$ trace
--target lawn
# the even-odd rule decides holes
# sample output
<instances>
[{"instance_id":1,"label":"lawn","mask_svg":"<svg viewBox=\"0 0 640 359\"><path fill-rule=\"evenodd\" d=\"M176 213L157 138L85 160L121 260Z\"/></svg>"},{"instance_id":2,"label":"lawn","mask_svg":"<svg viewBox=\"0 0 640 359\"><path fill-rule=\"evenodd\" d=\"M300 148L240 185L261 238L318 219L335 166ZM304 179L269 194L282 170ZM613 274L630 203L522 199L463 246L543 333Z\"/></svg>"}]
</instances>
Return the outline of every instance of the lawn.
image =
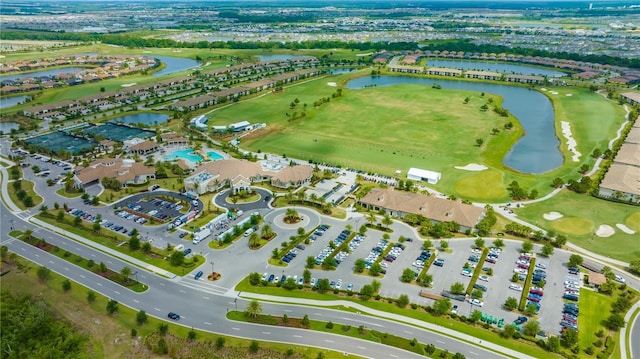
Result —
<instances>
[{"instance_id":1,"label":"lawn","mask_svg":"<svg viewBox=\"0 0 640 359\"><path fill-rule=\"evenodd\" d=\"M595 147L603 149L623 121L624 113L622 107L582 88L555 88L561 95L549 95L556 110L556 132L561 133L560 121L569 121L582 156L578 163L570 160L571 154L563 143L561 150L567 160L560 168L541 175L520 174L506 168L501 164L504 157L523 132L516 119L500 117L492 111L481 111L480 107L491 97L496 103L502 100L496 96L458 90L434 89L425 86L404 85L361 89L342 89L342 97L332 97L337 88L326 85L330 82L343 83L354 74L326 76L288 87L284 91L212 111L210 115L210 125L225 125L241 118L253 122L258 121L267 123L267 128L242 138L242 147L254 151L264 151L391 175L397 170L405 171L411 166L443 172L443 176L436 189L475 201L496 202L508 200L506 188L511 181L515 180L528 190L536 189L542 196L552 189L549 185L556 176L566 180L579 177L576 169L583 164L593 165L594 160L589 156ZM487 164L489 170L481 173L458 170L453 167L473 163ZM313 103L322 98L331 98L329 102L316 107ZM502 128L509 120L516 126L509 131ZM290 120L295 111L298 116L305 111L306 117ZM481 147L476 146L476 138L485 139ZM495 135L490 134L493 127L501 130ZM299 104L292 108L291 102L299 99ZM464 104L466 96L470 102Z\"/></svg>"},{"instance_id":2,"label":"lawn","mask_svg":"<svg viewBox=\"0 0 640 359\"><path fill-rule=\"evenodd\" d=\"M63 317L70 321L89 337L89 345L90 357L105 358L139 357L140 341L130 337L131 329L137 329L137 335L143 338L156 333L160 323L168 324L167 342L193 351L187 357L201 357L202 345L214 342L220 337L225 338L225 349L214 351L220 355L228 355L228 357L243 357L248 354L242 351L250 345L250 340L196 330L196 341L192 342L187 339L190 328L170 322L163 321L150 316L144 326L136 325L136 310L120 305L116 316L108 316L105 310L108 298L96 293L96 300L92 304L87 303L87 288L72 281L72 289L65 293L62 289L62 282L65 278L55 273L51 273L51 278L45 285L37 280L36 265L21 258L17 258L25 272L14 269L2 277L3 288L15 294L28 294L43 299ZM276 351L282 355L291 347L296 353L305 353L315 359L320 351L326 359L344 358L343 354L313 347L304 347L283 343L261 342L259 346L268 351L263 357L274 354L270 350Z\"/></svg>"},{"instance_id":3,"label":"lawn","mask_svg":"<svg viewBox=\"0 0 640 359\"><path fill-rule=\"evenodd\" d=\"M578 319L579 335L579 344L580 348L586 348L593 345L593 342L597 340L595 333L602 329L607 332L602 323L610 314L615 297L601 294L591 290L582 289L580 292L580 301L579 303L581 308L588 308L588 310L581 310ZM614 341L618 346L618 340ZM599 311L594 309L599 307Z\"/></svg>"},{"instance_id":4,"label":"lawn","mask_svg":"<svg viewBox=\"0 0 640 359\"><path fill-rule=\"evenodd\" d=\"M640 218L640 207L602 200L588 195L580 195L565 189L557 195L543 202L527 205L523 208L514 209L519 218L536 225L546 230L550 230L567 235L570 242L597 253L628 262L640 257L640 239L637 234L627 234L617 228L615 224L625 224L636 231L640 231L640 226L638 222ZM608 225L615 229L615 234L610 237L602 238L594 235L599 226L604 224ZM566 216L554 221L544 220L543 214L554 210Z\"/></svg>"},{"instance_id":5,"label":"lawn","mask_svg":"<svg viewBox=\"0 0 640 359\"><path fill-rule=\"evenodd\" d=\"M27 180L22 179L22 189L25 191L27 196L31 196L33 200L33 207L27 207L17 196L16 192L11 184L10 184L9 196L12 202L17 205L20 209L24 210L37 207L43 200L41 196L37 194L34 190L34 182Z\"/></svg>"}]
</instances>

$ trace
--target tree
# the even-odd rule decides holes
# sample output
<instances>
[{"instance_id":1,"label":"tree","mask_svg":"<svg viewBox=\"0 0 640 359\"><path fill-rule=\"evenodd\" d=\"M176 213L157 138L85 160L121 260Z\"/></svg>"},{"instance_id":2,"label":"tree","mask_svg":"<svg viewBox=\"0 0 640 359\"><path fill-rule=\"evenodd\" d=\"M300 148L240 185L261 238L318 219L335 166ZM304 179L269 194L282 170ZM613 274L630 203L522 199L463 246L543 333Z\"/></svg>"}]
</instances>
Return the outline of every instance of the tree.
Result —
<instances>
[{"instance_id":1,"label":"tree","mask_svg":"<svg viewBox=\"0 0 640 359\"><path fill-rule=\"evenodd\" d=\"M476 144L479 148L480 147L483 145L484 141L482 138L477 138L476 140Z\"/></svg>"},{"instance_id":2,"label":"tree","mask_svg":"<svg viewBox=\"0 0 640 359\"><path fill-rule=\"evenodd\" d=\"M583 264L583 257L577 254L572 254L569 259L568 264L569 267L580 266Z\"/></svg>"},{"instance_id":3,"label":"tree","mask_svg":"<svg viewBox=\"0 0 640 359\"><path fill-rule=\"evenodd\" d=\"M502 332L500 335L505 338L512 338L517 331L516 327L514 325L510 324L509 324L505 326Z\"/></svg>"},{"instance_id":4,"label":"tree","mask_svg":"<svg viewBox=\"0 0 640 359\"><path fill-rule=\"evenodd\" d=\"M534 320L530 320L523 326L523 330L524 334L530 336L535 337L540 330L540 325L538 321Z\"/></svg>"},{"instance_id":5,"label":"tree","mask_svg":"<svg viewBox=\"0 0 640 359\"><path fill-rule=\"evenodd\" d=\"M462 294L465 292L465 288L462 282L456 282L452 284L450 288L450 292L454 294Z\"/></svg>"},{"instance_id":6,"label":"tree","mask_svg":"<svg viewBox=\"0 0 640 359\"><path fill-rule=\"evenodd\" d=\"M556 336L551 336L547 341L547 350L554 353L558 352L560 348L560 339Z\"/></svg>"},{"instance_id":7,"label":"tree","mask_svg":"<svg viewBox=\"0 0 640 359\"><path fill-rule=\"evenodd\" d=\"M446 251L448 249L449 245L448 241L442 240L441 242L440 240L440 244L439 246L441 250Z\"/></svg>"},{"instance_id":8,"label":"tree","mask_svg":"<svg viewBox=\"0 0 640 359\"><path fill-rule=\"evenodd\" d=\"M373 280L372 280L371 284L374 291L374 293L378 293L380 291L381 287L381 282L375 279Z\"/></svg>"},{"instance_id":9,"label":"tree","mask_svg":"<svg viewBox=\"0 0 640 359\"><path fill-rule=\"evenodd\" d=\"M256 248L260 245L259 242L259 237L258 233L254 232L249 236L248 241L249 248Z\"/></svg>"},{"instance_id":10,"label":"tree","mask_svg":"<svg viewBox=\"0 0 640 359\"><path fill-rule=\"evenodd\" d=\"M249 350L251 353L255 353L258 352L259 348L259 342L255 340L252 340L250 346L249 345Z\"/></svg>"},{"instance_id":11,"label":"tree","mask_svg":"<svg viewBox=\"0 0 640 359\"><path fill-rule=\"evenodd\" d=\"M182 251L173 251L170 256L170 258L169 260L171 265L174 266L179 266L183 264L184 260L184 252Z\"/></svg>"},{"instance_id":12,"label":"tree","mask_svg":"<svg viewBox=\"0 0 640 359\"><path fill-rule=\"evenodd\" d=\"M262 307L259 301L255 300L253 300L248 303L244 313L248 316L255 319L256 318L262 313Z\"/></svg>"},{"instance_id":13,"label":"tree","mask_svg":"<svg viewBox=\"0 0 640 359\"><path fill-rule=\"evenodd\" d=\"M307 326L310 324L310 320L308 316L308 315L305 314L301 322L302 325Z\"/></svg>"},{"instance_id":14,"label":"tree","mask_svg":"<svg viewBox=\"0 0 640 359\"><path fill-rule=\"evenodd\" d=\"M567 237L564 235L560 234L558 235L557 235L554 243L557 247L561 247L565 245L567 241Z\"/></svg>"},{"instance_id":15,"label":"tree","mask_svg":"<svg viewBox=\"0 0 640 359\"><path fill-rule=\"evenodd\" d=\"M357 273L362 273L366 267L366 263L364 259L360 258L356 260L354 264L354 271Z\"/></svg>"},{"instance_id":16,"label":"tree","mask_svg":"<svg viewBox=\"0 0 640 359\"><path fill-rule=\"evenodd\" d=\"M442 315L446 314L450 311L452 307L451 300L448 298L442 298L444 299L437 300L434 302L433 307L434 310L437 314Z\"/></svg>"},{"instance_id":17,"label":"tree","mask_svg":"<svg viewBox=\"0 0 640 359\"><path fill-rule=\"evenodd\" d=\"M311 256L308 256L306 260L306 265L305 267L309 269L313 269L315 265L316 262L315 257Z\"/></svg>"},{"instance_id":18,"label":"tree","mask_svg":"<svg viewBox=\"0 0 640 359\"><path fill-rule=\"evenodd\" d=\"M471 315L470 318L470 320L474 323L476 323L482 319L483 314L482 312L478 310L474 310Z\"/></svg>"},{"instance_id":19,"label":"tree","mask_svg":"<svg viewBox=\"0 0 640 359\"><path fill-rule=\"evenodd\" d=\"M530 316L533 316L537 314L538 310L536 306L532 304L528 304L525 309L525 313Z\"/></svg>"},{"instance_id":20,"label":"tree","mask_svg":"<svg viewBox=\"0 0 640 359\"><path fill-rule=\"evenodd\" d=\"M553 187L558 188L562 187L564 184L564 180L563 182L562 178L557 177L556 179L555 177L552 183Z\"/></svg>"},{"instance_id":21,"label":"tree","mask_svg":"<svg viewBox=\"0 0 640 359\"><path fill-rule=\"evenodd\" d=\"M479 289L474 289L471 294L471 297L475 299L478 299L483 297L483 291Z\"/></svg>"},{"instance_id":22,"label":"tree","mask_svg":"<svg viewBox=\"0 0 640 359\"><path fill-rule=\"evenodd\" d=\"M337 267L337 263L334 257L328 257L324 259L322 263L322 268L326 270L328 270L333 269Z\"/></svg>"},{"instance_id":23,"label":"tree","mask_svg":"<svg viewBox=\"0 0 640 359\"><path fill-rule=\"evenodd\" d=\"M410 268L405 268L402 273L401 277L401 281L404 283L409 283L413 280L415 276L415 272Z\"/></svg>"},{"instance_id":24,"label":"tree","mask_svg":"<svg viewBox=\"0 0 640 359\"><path fill-rule=\"evenodd\" d=\"M71 283L69 279L65 279L62 283L62 287L65 292L68 292L71 288Z\"/></svg>"},{"instance_id":25,"label":"tree","mask_svg":"<svg viewBox=\"0 0 640 359\"><path fill-rule=\"evenodd\" d=\"M126 284L129 282L129 279L133 272L131 268L127 266L124 266L120 271L121 280Z\"/></svg>"},{"instance_id":26,"label":"tree","mask_svg":"<svg viewBox=\"0 0 640 359\"><path fill-rule=\"evenodd\" d=\"M483 238L477 237L474 243L476 248L480 249L484 248L485 242L485 240Z\"/></svg>"},{"instance_id":27,"label":"tree","mask_svg":"<svg viewBox=\"0 0 640 359\"><path fill-rule=\"evenodd\" d=\"M262 227L261 232L261 237L264 239L269 239L274 236L273 235L274 233L272 227L268 224L266 224Z\"/></svg>"},{"instance_id":28,"label":"tree","mask_svg":"<svg viewBox=\"0 0 640 359\"><path fill-rule=\"evenodd\" d=\"M433 281L433 275L429 274L430 273L426 273L424 274L418 278L418 281L420 285L426 287L430 287Z\"/></svg>"},{"instance_id":29,"label":"tree","mask_svg":"<svg viewBox=\"0 0 640 359\"><path fill-rule=\"evenodd\" d=\"M327 278L323 278L323 279L318 280L317 284L318 288L318 291L321 293L325 293L331 289L330 282Z\"/></svg>"},{"instance_id":30,"label":"tree","mask_svg":"<svg viewBox=\"0 0 640 359\"><path fill-rule=\"evenodd\" d=\"M145 311L143 310L141 310L137 312L136 316L136 320L137 324L141 326L145 324L148 320L148 317Z\"/></svg>"},{"instance_id":31,"label":"tree","mask_svg":"<svg viewBox=\"0 0 640 359\"><path fill-rule=\"evenodd\" d=\"M135 236L131 236L128 243L130 250L136 250L140 249L141 243L140 245L140 240L137 235L133 235Z\"/></svg>"},{"instance_id":32,"label":"tree","mask_svg":"<svg viewBox=\"0 0 640 359\"><path fill-rule=\"evenodd\" d=\"M625 326L625 322L623 317L621 314L617 313L613 313L605 320L605 324L608 329L615 331L619 331L620 329L621 328Z\"/></svg>"},{"instance_id":33,"label":"tree","mask_svg":"<svg viewBox=\"0 0 640 359\"><path fill-rule=\"evenodd\" d=\"M388 228L394 222L388 214L385 214L381 222L384 225Z\"/></svg>"},{"instance_id":34,"label":"tree","mask_svg":"<svg viewBox=\"0 0 640 359\"><path fill-rule=\"evenodd\" d=\"M410 303L410 301L408 295L404 294L403 294L399 296L397 303L399 307L404 308Z\"/></svg>"},{"instance_id":35,"label":"tree","mask_svg":"<svg viewBox=\"0 0 640 359\"><path fill-rule=\"evenodd\" d=\"M158 331L160 335L164 336L168 331L168 324L167 324L163 322L158 325Z\"/></svg>"},{"instance_id":36,"label":"tree","mask_svg":"<svg viewBox=\"0 0 640 359\"><path fill-rule=\"evenodd\" d=\"M288 278L287 278L285 282L282 285L282 287L288 290L292 290L296 288L297 286L296 280L292 277Z\"/></svg>"},{"instance_id":37,"label":"tree","mask_svg":"<svg viewBox=\"0 0 640 359\"><path fill-rule=\"evenodd\" d=\"M223 337L218 337L215 342L215 345L218 350L223 348L225 343L225 338Z\"/></svg>"},{"instance_id":38,"label":"tree","mask_svg":"<svg viewBox=\"0 0 640 359\"><path fill-rule=\"evenodd\" d=\"M427 239L425 239L422 245L422 249L425 250L430 250L433 246L433 244L431 240Z\"/></svg>"},{"instance_id":39,"label":"tree","mask_svg":"<svg viewBox=\"0 0 640 359\"><path fill-rule=\"evenodd\" d=\"M7 260L8 256L9 253L8 248L6 245L2 245L0 248L0 253L1 259L3 262Z\"/></svg>"},{"instance_id":40,"label":"tree","mask_svg":"<svg viewBox=\"0 0 640 359\"><path fill-rule=\"evenodd\" d=\"M147 254L151 252L152 248L151 249L151 244L149 242L145 242L142 244L141 251Z\"/></svg>"},{"instance_id":41,"label":"tree","mask_svg":"<svg viewBox=\"0 0 640 359\"><path fill-rule=\"evenodd\" d=\"M96 298L96 293L90 290L87 293L87 300L89 303L93 303L94 302Z\"/></svg>"},{"instance_id":42,"label":"tree","mask_svg":"<svg viewBox=\"0 0 640 359\"><path fill-rule=\"evenodd\" d=\"M505 302L503 306L504 309L508 311L511 311L518 307L518 300L514 297L508 297Z\"/></svg>"},{"instance_id":43,"label":"tree","mask_svg":"<svg viewBox=\"0 0 640 359\"><path fill-rule=\"evenodd\" d=\"M534 246L532 242L530 241L526 241L522 243L522 246L521 251L524 253L531 253L533 249Z\"/></svg>"},{"instance_id":44,"label":"tree","mask_svg":"<svg viewBox=\"0 0 640 359\"><path fill-rule=\"evenodd\" d=\"M541 250L541 254L546 257L550 257L553 253L554 252L554 248L552 244L550 243L546 243L542 248Z\"/></svg>"},{"instance_id":45,"label":"tree","mask_svg":"<svg viewBox=\"0 0 640 359\"><path fill-rule=\"evenodd\" d=\"M50 269L44 266L39 266L37 270L37 276L40 281L44 283L45 283L50 279L51 275L51 273Z\"/></svg>"},{"instance_id":46,"label":"tree","mask_svg":"<svg viewBox=\"0 0 640 359\"><path fill-rule=\"evenodd\" d=\"M372 264L369 270L369 273L373 276L377 276L381 273L383 269L381 265L379 263L376 263Z\"/></svg>"},{"instance_id":47,"label":"tree","mask_svg":"<svg viewBox=\"0 0 640 359\"><path fill-rule=\"evenodd\" d=\"M259 284L261 280L261 275L257 272L251 272L249 276L249 281L250 285L255 286Z\"/></svg>"},{"instance_id":48,"label":"tree","mask_svg":"<svg viewBox=\"0 0 640 359\"><path fill-rule=\"evenodd\" d=\"M505 245L503 240L500 238L493 240L493 247L500 249L504 248Z\"/></svg>"},{"instance_id":49,"label":"tree","mask_svg":"<svg viewBox=\"0 0 640 359\"><path fill-rule=\"evenodd\" d=\"M307 269L306 268L303 272L303 279L304 283L309 283L311 279L312 275L311 271Z\"/></svg>"},{"instance_id":50,"label":"tree","mask_svg":"<svg viewBox=\"0 0 640 359\"><path fill-rule=\"evenodd\" d=\"M615 280L615 274L611 268L612 267L606 266L604 266L601 270L601 272L609 282Z\"/></svg>"},{"instance_id":51,"label":"tree","mask_svg":"<svg viewBox=\"0 0 640 359\"><path fill-rule=\"evenodd\" d=\"M112 299L110 299L107 303L106 309L109 315L114 315L118 310L118 302Z\"/></svg>"},{"instance_id":52,"label":"tree","mask_svg":"<svg viewBox=\"0 0 640 359\"><path fill-rule=\"evenodd\" d=\"M196 337L197 333L192 329L188 332L188 339L192 341L196 339Z\"/></svg>"},{"instance_id":53,"label":"tree","mask_svg":"<svg viewBox=\"0 0 640 359\"><path fill-rule=\"evenodd\" d=\"M377 222L377 218L376 217L373 213L369 213L366 217L367 222L369 222L372 226Z\"/></svg>"},{"instance_id":54,"label":"tree","mask_svg":"<svg viewBox=\"0 0 640 359\"><path fill-rule=\"evenodd\" d=\"M360 296L363 300L367 300L372 297L375 293L373 287L369 284L367 284L362 287L360 292Z\"/></svg>"},{"instance_id":55,"label":"tree","mask_svg":"<svg viewBox=\"0 0 640 359\"><path fill-rule=\"evenodd\" d=\"M564 347L569 348L570 348L577 344L578 340L578 332L572 329L568 328L563 331L561 342Z\"/></svg>"},{"instance_id":56,"label":"tree","mask_svg":"<svg viewBox=\"0 0 640 359\"><path fill-rule=\"evenodd\" d=\"M631 261L629 264L629 271L634 274L639 275L640 275L640 259L638 259Z\"/></svg>"}]
</instances>

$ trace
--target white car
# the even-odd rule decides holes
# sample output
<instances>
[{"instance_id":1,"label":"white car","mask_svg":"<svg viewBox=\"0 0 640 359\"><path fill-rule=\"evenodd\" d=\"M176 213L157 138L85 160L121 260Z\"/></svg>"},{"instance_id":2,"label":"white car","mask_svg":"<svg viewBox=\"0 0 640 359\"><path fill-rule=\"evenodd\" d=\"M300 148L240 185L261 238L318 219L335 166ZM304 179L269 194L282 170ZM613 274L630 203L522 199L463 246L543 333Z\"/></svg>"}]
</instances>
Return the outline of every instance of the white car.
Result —
<instances>
[{"instance_id":1,"label":"white car","mask_svg":"<svg viewBox=\"0 0 640 359\"><path fill-rule=\"evenodd\" d=\"M315 287L316 283L316 278L312 278L310 282L310 286L313 287Z\"/></svg>"},{"instance_id":2,"label":"white car","mask_svg":"<svg viewBox=\"0 0 640 359\"><path fill-rule=\"evenodd\" d=\"M515 284L511 284L509 285L509 289L510 289L518 291L523 291L523 287L521 285Z\"/></svg>"},{"instance_id":3,"label":"white car","mask_svg":"<svg viewBox=\"0 0 640 359\"><path fill-rule=\"evenodd\" d=\"M615 275L615 281L620 283L624 283L627 281L624 278L618 275Z\"/></svg>"},{"instance_id":4,"label":"white car","mask_svg":"<svg viewBox=\"0 0 640 359\"><path fill-rule=\"evenodd\" d=\"M518 268L514 268L513 272L516 273L524 275L527 275L528 273L528 271L524 269Z\"/></svg>"},{"instance_id":5,"label":"white car","mask_svg":"<svg viewBox=\"0 0 640 359\"><path fill-rule=\"evenodd\" d=\"M483 306L484 302L478 299L469 299L469 303L472 305L478 306L481 307Z\"/></svg>"},{"instance_id":6,"label":"white car","mask_svg":"<svg viewBox=\"0 0 640 359\"><path fill-rule=\"evenodd\" d=\"M540 268L545 269L547 268L547 264L546 263L538 262L540 263L536 263L536 267Z\"/></svg>"},{"instance_id":7,"label":"white car","mask_svg":"<svg viewBox=\"0 0 640 359\"><path fill-rule=\"evenodd\" d=\"M489 282L489 277L485 275L481 275L477 278L480 280L487 282Z\"/></svg>"},{"instance_id":8,"label":"white car","mask_svg":"<svg viewBox=\"0 0 640 359\"><path fill-rule=\"evenodd\" d=\"M268 273L265 272L262 277L262 281L263 281L267 280L268 276Z\"/></svg>"}]
</instances>

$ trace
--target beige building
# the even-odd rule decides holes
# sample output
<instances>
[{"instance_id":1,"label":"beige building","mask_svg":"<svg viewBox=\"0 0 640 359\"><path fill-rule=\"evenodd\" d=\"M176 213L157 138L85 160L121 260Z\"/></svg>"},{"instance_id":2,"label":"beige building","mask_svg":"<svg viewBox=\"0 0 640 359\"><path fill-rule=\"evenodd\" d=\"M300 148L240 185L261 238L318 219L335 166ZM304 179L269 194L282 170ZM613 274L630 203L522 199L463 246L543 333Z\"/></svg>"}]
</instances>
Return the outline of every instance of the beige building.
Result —
<instances>
[{"instance_id":1,"label":"beige building","mask_svg":"<svg viewBox=\"0 0 640 359\"><path fill-rule=\"evenodd\" d=\"M139 184L144 183L150 179L155 179L155 168L146 166L142 163L126 159L105 158L96 160L86 167L79 166L75 168L75 174L74 179L78 188L85 187L95 184L100 183L101 179L105 177L117 180L121 182L123 187L129 184Z\"/></svg>"},{"instance_id":2,"label":"beige building","mask_svg":"<svg viewBox=\"0 0 640 359\"><path fill-rule=\"evenodd\" d=\"M215 161L206 163L196 169L195 174L185 179L184 182L186 190L192 190L199 194L215 191L221 188L228 186L235 192L242 190L251 190L251 185L255 183L269 181L271 185L280 188L298 187L309 183L311 179L313 170L310 166L303 165L291 166L286 166L278 163L274 163L266 161L252 162L244 160L229 159Z\"/></svg>"},{"instance_id":3,"label":"beige building","mask_svg":"<svg viewBox=\"0 0 640 359\"><path fill-rule=\"evenodd\" d=\"M613 163L606 174L600 185L598 196L605 198L608 198L636 203L640 203L640 167L617 163Z\"/></svg>"},{"instance_id":4,"label":"beige building","mask_svg":"<svg viewBox=\"0 0 640 359\"><path fill-rule=\"evenodd\" d=\"M484 209L459 202L425 195L419 193L396 191L392 188L374 188L359 201L364 207L374 211L383 210L389 214L401 218L408 214L413 214L420 215L435 222L454 222L459 223L462 231L473 230L476 225L484 216Z\"/></svg>"}]
</instances>

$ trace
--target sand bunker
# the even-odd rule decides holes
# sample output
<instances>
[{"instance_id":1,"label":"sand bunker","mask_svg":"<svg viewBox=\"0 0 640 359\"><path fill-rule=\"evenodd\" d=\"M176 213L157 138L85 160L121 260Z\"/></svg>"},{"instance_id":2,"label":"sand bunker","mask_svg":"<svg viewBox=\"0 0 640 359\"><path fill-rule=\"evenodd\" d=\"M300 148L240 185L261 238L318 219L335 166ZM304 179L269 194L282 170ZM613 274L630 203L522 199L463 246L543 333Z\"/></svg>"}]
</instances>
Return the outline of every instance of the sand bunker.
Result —
<instances>
[{"instance_id":1,"label":"sand bunker","mask_svg":"<svg viewBox=\"0 0 640 359\"><path fill-rule=\"evenodd\" d=\"M558 92L556 91L550 91L548 92L554 95L558 95Z\"/></svg>"},{"instance_id":2,"label":"sand bunker","mask_svg":"<svg viewBox=\"0 0 640 359\"><path fill-rule=\"evenodd\" d=\"M616 224L616 227L623 231L624 233L631 234L635 234L636 232L636 231L630 228L623 224L618 224L620 223Z\"/></svg>"},{"instance_id":3,"label":"sand bunker","mask_svg":"<svg viewBox=\"0 0 640 359\"><path fill-rule=\"evenodd\" d=\"M611 226L607 225L600 225L596 232L596 235L600 237L609 237L616 233L615 232L613 228Z\"/></svg>"},{"instance_id":4,"label":"sand bunker","mask_svg":"<svg viewBox=\"0 0 640 359\"><path fill-rule=\"evenodd\" d=\"M454 168L461 170L472 171L482 171L488 169L488 167L484 165L472 163L471 163L464 166L455 166Z\"/></svg>"},{"instance_id":5,"label":"sand bunker","mask_svg":"<svg viewBox=\"0 0 640 359\"><path fill-rule=\"evenodd\" d=\"M368 52L370 53L356 54L356 57L360 57L369 56L375 54L372 52Z\"/></svg>"},{"instance_id":6,"label":"sand bunker","mask_svg":"<svg viewBox=\"0 0 640 359\"><path fill-rule=\"evenodd\" d=\"M539 90L543 91L547 91L547 89L546 88L542 88Z\"/></svg>"},{"instance_id":7,"label":"sand bunker","mask_svg":"<svg viewBox=\"0 0 640 359\"><path fill-rule=\"evenodd\" d=\"M121 84L121 87L130 87L135 85L138 84L134 82L134 83Z\"/></svg>"},{"instance_id":8,"label":"sand bunker","mask_svg":"<svg viewBox=\"0 0 640 359\"><path fill-rule=\"evenodd\" d=\"M573 153L572 160L574 162L579 162L580 156L581 158L581 153L576 150L577 143L573 137L571 130L570 123L565 121L561 121L562 132L563 136L567 139L567 146L569 151Z\"/></svg>"},{"instance_id":9,"label":"sand bunker","mask_svg":"<svg viewBox=\"0 0 640 359\"><path fill-rule=\"evenodd\" d=\"M337 86L336 82L328 82L327 85L332 87L336 87Z\"/></svg>"},{"instance_id":10,"label":"sand bunker","mask_svg":"<svg viewBox=\"0 0 640 359\"><path fill-rule=\"evenodd\" d=\"M562 214L558 212L549 212L544 214L543 215L543 219L551 221L559 219L563 217L563 214Z\"/></svg>"},{"instance_id":11,"label":"sand bunker","mask_svg":"<svg viewBox=\"0 0 640 359\"><path fill-rule=\"evenodd\" d=\"M571 97L573 95L571 94L566 94L567 97Z\"/></svg>"}]
</instances>

